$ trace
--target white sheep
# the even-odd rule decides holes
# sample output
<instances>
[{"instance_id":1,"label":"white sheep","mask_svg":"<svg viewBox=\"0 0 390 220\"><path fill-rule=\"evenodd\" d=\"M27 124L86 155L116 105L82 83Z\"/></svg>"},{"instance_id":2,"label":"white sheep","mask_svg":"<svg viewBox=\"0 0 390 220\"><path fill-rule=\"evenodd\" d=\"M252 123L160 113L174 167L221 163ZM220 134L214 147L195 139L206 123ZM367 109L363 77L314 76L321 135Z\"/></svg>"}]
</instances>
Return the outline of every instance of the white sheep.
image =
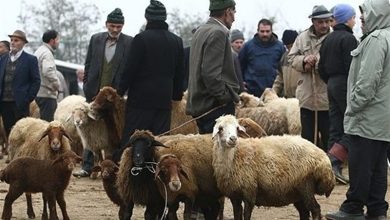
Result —
<instances>
[{"instance_id":1,"label":"white sheep","mask_svg":"<svg viewBox=\"0 0 390 220\"><path fill-rule=\"evenodd\" d=\"M77 153L80 157L82 155L83 149L82 143L80 138L77 132L76 127L71 117L73 113L74 109L79 108L86 104L86 100L83 96L77 95L66 96L61 102L59 102L56 110L54 114L54 119L60 121L63 125L65 129L66 132L68 133L72 140L71 146L73 151Z\"/></svg>"},{"instance_id":2,"label":"white sheep","mask_svg":"<svg viewBox=\"0 0 390 220\"><path fill-rule=\"evenodd\" d=\"M235 219L242 219L242 212L241 201L245 202L244 219L249 220L254 206L284 206L293 203L299 212L301 219L309 219L311 211L313 219L317 220L321 218L320 206L317 202L314 195L316 194L329 196L335 185L335 181L330 162L326 154L310 142L298 136L285 135L281 136L271 136L260 138L239 139L236 131L242 129L233 115L227 115L217 119L213 131L213 168L218 187L223 194L231 199L233 206Z\"/></svg>"},{"instance_id":3,"label":"white sheep","mask_svg":"<svg viewBox=\"0 0 390 220\"><path fill-rule=\"evenodd\" d=\"M270 88L266 88L261 97L260 98L263 103L265 107L269 108L270 110L279 112L286 117L288 129L288 134L292 134L299 135L301 134L301 129L299 100L295 98L290 98L278 97L275 91Z\"/></svg>"}]
</instances>

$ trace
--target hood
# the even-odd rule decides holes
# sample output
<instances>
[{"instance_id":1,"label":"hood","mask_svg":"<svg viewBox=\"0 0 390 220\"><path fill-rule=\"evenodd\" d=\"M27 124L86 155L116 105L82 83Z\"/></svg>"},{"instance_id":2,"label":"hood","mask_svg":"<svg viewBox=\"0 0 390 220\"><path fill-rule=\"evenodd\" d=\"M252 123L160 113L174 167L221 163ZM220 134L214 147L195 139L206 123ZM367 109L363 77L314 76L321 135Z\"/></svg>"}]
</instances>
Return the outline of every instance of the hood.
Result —
<instances>
[{"instance_id":1,"label":"hood","mask_svg":"<svg viewBox=\"0 0 390 220\"><path fill-rule=\"evenodd\" d=\"M364 19L365 23L364 25L363 32L364 34L370 33L375 30L383 29L389 27L390 27L390 4L389 0L365 0L365 1L360 7L360 8L363 12Z\"/></svg>"}]
</instances>

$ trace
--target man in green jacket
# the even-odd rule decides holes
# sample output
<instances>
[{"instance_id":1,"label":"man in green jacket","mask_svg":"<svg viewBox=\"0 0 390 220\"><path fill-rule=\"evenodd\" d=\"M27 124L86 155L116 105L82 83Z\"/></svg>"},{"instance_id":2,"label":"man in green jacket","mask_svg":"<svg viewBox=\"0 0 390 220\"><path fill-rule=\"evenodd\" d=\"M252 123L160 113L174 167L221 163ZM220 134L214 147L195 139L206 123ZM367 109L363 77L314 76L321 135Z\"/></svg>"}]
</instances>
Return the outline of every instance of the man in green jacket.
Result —
<instances>
[{"instance_id":1,"label":"man in green jacket","mask_svg":"<svg viewBox=\"0 0 390 220\"><path fill-rule=\"evenodd\" d=\"M388 0L367 0L359 7L362 13L363 39L359 46L351 52L352 57L347 86L347 106L344 119L344 131L351 136L352 143L348 150L350 186L346 195L346 199L341 206L338 212L325 215L327 219L336 220L362 220L387 219L388 203L384 200L387 189L387 151L390 141L390 55L390 5ZM368 212L364 215L364 206Z\"/></svg>"}]
</instances>

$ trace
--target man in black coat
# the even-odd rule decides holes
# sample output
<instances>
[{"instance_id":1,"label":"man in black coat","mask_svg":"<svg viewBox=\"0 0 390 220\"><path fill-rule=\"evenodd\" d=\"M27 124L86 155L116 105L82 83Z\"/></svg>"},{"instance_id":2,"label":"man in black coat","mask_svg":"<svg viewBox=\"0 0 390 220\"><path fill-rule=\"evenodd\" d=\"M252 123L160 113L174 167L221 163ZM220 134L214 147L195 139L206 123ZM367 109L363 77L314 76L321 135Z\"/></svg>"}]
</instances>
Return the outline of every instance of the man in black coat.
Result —
<instances>
[{"instance_id":1,"label":"man in black coat","mask_svg":"<svg viewBox=\"0 0 390 220\"><path fill-rule=\"evenodd\" d=\"M107 16L106 26L107 30L106 32L101 32L93 35L90 40L85 64L83 84L83 88L86 99L87 102L91 102L101 88L105 86L110 86L116 89L118 89L120 78L124 71L125 64L128 60L127 54L129 54L130 46L133 38L125 34L121 33L124 23L124 18L121 9L117 8ZM83 165L81 170L74 173L73 175L77 177L88 177L94 164L94 157L92 152L85 149L83 155Z\"/></svg>"},{"instance_id":2,"label":"man in black coat","mask_svg":"<svg viewBox=\"0 0 390 220\"><path fill-rule=\"evenodd\" d=\"M123 94L127 91L128 97L126 107L126 121L121 143L124 146L132 133L137 129L149 130L156 135L160 134L170 129L171 113L171 100L180 101L183 94L184 64L183 46L182 39L169 31L168 30L168 25L165 21L167 16L164 5L158 1L152 0L150 4L145 11L145 17L147 21L146 29L134 37L127 65L119 87L119 94Z\"/></svg>"}]
</instances>

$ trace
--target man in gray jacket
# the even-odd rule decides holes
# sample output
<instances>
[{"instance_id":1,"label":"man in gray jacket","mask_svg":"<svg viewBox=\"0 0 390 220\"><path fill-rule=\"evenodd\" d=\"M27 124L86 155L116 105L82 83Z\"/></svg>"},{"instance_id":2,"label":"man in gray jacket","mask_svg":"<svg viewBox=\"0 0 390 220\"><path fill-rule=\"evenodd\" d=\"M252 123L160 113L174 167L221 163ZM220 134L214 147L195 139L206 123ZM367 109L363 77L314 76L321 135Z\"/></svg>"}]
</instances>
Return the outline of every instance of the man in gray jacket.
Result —
<instances>
[{"instance_id":1,"label":"man in gray jacket","mask_svg":"<svg viewBox=\"0 0 390 220\"><path fill-rule=\"evenodd\" d=\"M194 117L197 117L215 108L215 110L201 118L197 119L197 125L201 134L206 133L211 133L215 123L215 119L224 114L235 114L235 108L234 103L240 102L238 94L239 89L239 85L234 68L229 37L229 32L235 17L235 2L232 0L210 0L210 17L206 24L201 25L195 33L192 42L190 54L190 66L188 92L188 100L186 108L186 113Z\"/></svg>"},{"instance_id":2,"label":"man in gray jacket","mask_svg":"<svg viewBox=\"0 0 390 220\"><path fill-rule=\"evenodd\" d=\"M41 82L39 91L35 100L39 107L40 113L40 118L49 122L54 119L54 113L57 107L57 99L59 88L59 81L56 68L55 61L53 53L58 47L60 40L60 38L57 31L53 30L48 30L42 35L43 44L38 48L34 54L37 58L40 72Z\"/></svg>"},{"instance_id":3,"label":"man in gray jacket","mask_svg":"<svg viewBox=\"0 0 390 220\"><path fill-rule=\"evenodd\" d=\"M360 6L363 35L363 39L358 47L351 52L352 57L347 85L347 105L344 120L344 131L351 136L351 144L348 149L348 154L350 186L346 195L346 199L342 204L338 212L327 214L325 218L333 220L383 220L387 219L388 204L385 200L387 188L387 152L390 141L390 65L390 5L388 0L367 0ZM364 205L367 211L364 216Z\"/></svg>"},{"instance_id":4,"label":"man in gray jacket","mask_svg":"<svg viewBox=\"0 0 390 220\"><path fill-rule=\"evenodd\" d=\"M123 75L126 62L128 62L128 56L131 43L133 38L121 32L124 24L124 18L121 9L117 8L107 16L106 25L107 31L95 34L91 37L86 58L84 71L83 88L86 99L87 102L91 102L93 98L97 95L99 89L105 86L110 86L118 90L121 75ZM92 152L85 149L83 155L83 165L81 170L74 173L73 175L77 177L88 177L94 164L94 157Z\"/></svg>"}]
</instances>

